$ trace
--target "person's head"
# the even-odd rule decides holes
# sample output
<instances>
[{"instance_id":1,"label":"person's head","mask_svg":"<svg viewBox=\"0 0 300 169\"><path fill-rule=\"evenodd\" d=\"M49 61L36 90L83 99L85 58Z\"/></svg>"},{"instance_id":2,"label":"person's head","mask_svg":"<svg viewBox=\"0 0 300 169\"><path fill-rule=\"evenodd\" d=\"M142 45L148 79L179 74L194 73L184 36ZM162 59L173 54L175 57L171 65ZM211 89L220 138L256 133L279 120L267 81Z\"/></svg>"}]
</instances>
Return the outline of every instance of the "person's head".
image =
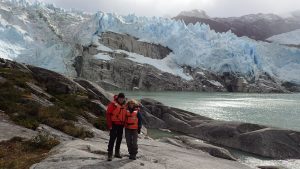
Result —
<instances>
[{"instance_id":1,"label":"person's head","mask_svg":"<svg viewBox=\"0 0 300 169\"><path fill-rule=\"evenodd\" d=\"M128 107L132 109L139 106L139 105L138 101L137 101L133 99L132 99L130 100L129 100L127 104L128 104Z\"/></svg>"},{"instance_id":2,"label":"person's head","mask_svg":"<svg viewBox=\"0 0 300 169\"><path fill-rule=\"evenodd\" d=\"M125 101L125 94L123 93L119 93L117 97L117 102L121 104L123 104Z\"/></svg>"}]
</instances>

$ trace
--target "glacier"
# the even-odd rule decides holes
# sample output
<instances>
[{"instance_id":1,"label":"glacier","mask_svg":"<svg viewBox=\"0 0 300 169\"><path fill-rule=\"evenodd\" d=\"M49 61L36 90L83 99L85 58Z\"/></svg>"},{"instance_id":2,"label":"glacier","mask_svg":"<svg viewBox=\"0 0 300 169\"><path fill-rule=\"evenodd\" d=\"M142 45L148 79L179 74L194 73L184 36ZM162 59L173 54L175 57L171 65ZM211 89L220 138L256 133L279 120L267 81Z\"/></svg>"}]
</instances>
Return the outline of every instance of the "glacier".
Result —
<instances>
[{"instance_id":1,"label":"glacier","mask_svg":"<svg viewBox=\"0 0 300 169\"><path fill-rule=\"evenodd\" d=\"M158 43L168 47L173 50L172 58L178 66L190 66L194 68L198 67L218 73L230 72L239 75L251 78L255 77L262 73L267 73L282 80L300 83L300 50L279 45L256 41L245 37L238 37L229 31L225 33L217 33L207 25L198 23L194 25L191 24L187 25L180 21L176 21L166 18L150 17L139 17L134 15L122 16L115 14L98 12L90 23L93 24L98 24L98 28L93 36L100 35L102 32L109 31L129 34L138 38L142 41L153 43Z\"/></svg>"},{"instance_id":2,"label":"glacier","mask_svg":"<svg viewBox=\"0 0 300 169\"><path fill-rule=\"evenodd\" d=\"M97 12L96 14L61 9L49 4L39 3L29 3L25 0L5 0L0 2L0 57L11 59L42 67L75 77L75 72L72 64L77 54L76 45L88 46L95 43L102 33L108 31L124 34L129 34L138 38L142 41L159 44L170 48L173 52L163 62L151 61L153 65L166 72L170 72L180 76L185 79L190 79L189 75L183 73L182 67L188 66L194 68L199 68L221 74L228 72L251 79L255 78L262 74L266 73L283 81L295 82L300 84L300 50L273 43L262 42L253 40L246 37L238 37L230 31L225 33L217 33L207 25L198 23L194 25L191 24L187 25L182 22L166 18L154 17L138 17L133 14L125 16L112 13ZM131 54L131 60L141 63L147 62L142 56ZM99 50L111 50L103 45L97 44ZM8 18L10 11L14 13L13 18ZM9 10L12 6L14 10Z\"/></svg>"},{"instance_id":3,"label":"glacier","mask_svg":"<svg viewBox=\"0 0 300 169\"><path fill-rule=\"evenodd\" d=\"M85 14L69 13L64 10L53 7L55 6L37 2L32 4L24 0L4 0L0 2L0 57L45 68L67 75L74 76L75 72L72 67L73 61L72 61L74 54L74 45L72 42L74 38L73 33L77 31L78 24L84 21Z\"/></svg>"}]
</instances>

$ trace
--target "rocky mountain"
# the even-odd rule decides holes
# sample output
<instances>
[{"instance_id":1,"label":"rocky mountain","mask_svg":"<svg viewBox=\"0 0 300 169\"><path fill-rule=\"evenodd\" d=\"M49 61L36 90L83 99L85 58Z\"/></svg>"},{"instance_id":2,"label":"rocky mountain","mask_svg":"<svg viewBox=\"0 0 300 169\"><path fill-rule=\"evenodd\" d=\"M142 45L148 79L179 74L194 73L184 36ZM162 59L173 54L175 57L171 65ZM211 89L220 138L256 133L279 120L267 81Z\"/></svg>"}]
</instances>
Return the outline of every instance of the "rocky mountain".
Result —
<instances>
[{"instance_id":1,"label":"rocky mountain","mask_svg":"<svg viewBox=\"0 0 300 169\"><path fill-rule=\"evenodd\" d=\"M209 19L209 17L206 13L205 11L196 9L194 10L188 11L184 11L180 12L179 16L183 16L194 17L201 18L206 19L204 18Z\"/></svg>"},{"instance_id":2,"label":"rocky mountain","mask_svg":"<svg viewBox=\"0 0 300 169\"><path fill-rule=\"evenodd\" d=\"M71 77L81 77L97 83L108 89L114 89L118 88L132 90L138 89L142 90L161 91L165 90L182 91L265 92L280 92L299 91L300 80L298 75L300 68L299 54L300 50L276 44L255 41L245 37L241 38L230 32L222 33L217 33L206 25L197 24L193 25L187 25L182 22L164 18L156 18L138 17L134 15L123 16L101 12L94 14L88 14L83 12L69 11L57 8L52 5L37 3L31 4L24 0L14 1L1 1L0 12L0 51L1 57L52 70Z\"/></svg>"},{"instance_id":3,"label":"rocky mountain","mask_svg":"<svg viewBox=\"0 0 300 169\"><path fill-rule=\"evenodd\" d=\"M276 35L292 31L300 28L300 18L296 11L287 17L282 17L278 15L272 14L252 14L239 17L219 18L213 18L206 16L196 15L192 15L193 11L188 12L182 12L173 19L179 20L183 20L187 24L191 23L194 24L198 22L207 24L214 30L218 32L226 32L230 30L235 34L240 37L245 36L257 40L265 40L270 37Z\"/></svg>"}]
</instances>

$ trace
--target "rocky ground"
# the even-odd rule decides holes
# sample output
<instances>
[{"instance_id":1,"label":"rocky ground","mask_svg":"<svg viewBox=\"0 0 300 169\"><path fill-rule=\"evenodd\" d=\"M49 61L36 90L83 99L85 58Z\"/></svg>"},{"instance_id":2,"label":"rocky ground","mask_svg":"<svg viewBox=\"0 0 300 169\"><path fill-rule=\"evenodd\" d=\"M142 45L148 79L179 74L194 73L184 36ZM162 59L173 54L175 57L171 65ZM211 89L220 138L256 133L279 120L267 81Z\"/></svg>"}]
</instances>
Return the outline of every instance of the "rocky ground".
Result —
<instances>
[{"instance_id":1,"label":"rocky ground","mask_svg":"<svg viewBox=\"0 0 300 169\"><path fill-rule=\"evenodd\" d=\"M135 168L156 169L165 168L180 169L185 167L190 168L205 169L209 168L222 169L248 169L248 167L235 161L222 159L213 157L206 153L196 149L187 148L187 146L180 146L153 140L149 138L139 138L139 150L138 159L135 161L129 160L127 155L126 143L123 141L121 149L122 154L126 156L122 159L115 159L111 162L106 162L106 157L108 137L108 133L104 132L92 139L82 140L72 140L66 141L52 150L51 153L52 155L43 161L30 167L33 169L42 169L47 168L51 169L62 168L100 169L112 168L119 168L130 169Z\"/></svg>"},{"instance_id":2,"label":"rocky ground","mask_svg":"<svg viewBox=\"0 0 300 169\"><path fill-rule=\"evenodd\" d=\"M143 135L139 138L139 150L138 159L134 161L128 159L126 146L126 142L123 141L121 149L122 154L126 156L122 159L115 159L111 162L106 162L107 155L108 133L92 127L89 129L94 132L95 137L91 139L77 139L45 125L38 126L37 132L20 126L15 125L8 121L3 121L1 124L1 141L8 140L16 136L27 138L35 137L39 133L46 133L60 140L62 143L51 150L48 157L39 163L33 165L30 169L43 169L47 168L51 169L64 168L80 168L84 169L103 168L126 168L130 169L135 168L155 169L164 168L172 168L177 169L186 167L190 168L205 169L209 168L224 169L232 168L233 169L248 169L248 167L235 161L233 157L229 160L227 154L226 150L218 147L212 148L213 146L207 144L207 146L200 146L215 152L216 153L211 155L207 150L202 151L192 147L191 143L187 144L179 143L179 140L184 138L178 138L174 140L170 139L164 139L160 141L156 141ZM218 152L224 155L217 158L212 156L217 156ZM185 138L186 141L188 140L192 142L193 138ZM222 153L223 150L226 153Z\"/></svg>"},{"instance_id":3,"label":"rocky ground","mask_svg":"<svg viewBox=\"0 0 300 169\"><path fill-rule=\"evenodd\" d=\"M47 156L43 158L33 158L31 169L46 168L84 168L89 169L98 168L190 168L205 169L209 168L220 169L247 169L248 167L236 161L236 158L227 149L211 144L212 143L226 147L231 147L242 151L254 153L258 155L277 159L300 158L299 141L300 136L299 132L280 129L276 129L258 125L233 122L222 122L181 110L166 106L156 101L149 99L142 99L142 112L144 119L144 123L147 128L163 128L177 131L190 136L179 136L154 140L147 136L147 129L143 129L144 134L140 135L138 160L132 162L126 157L120 160L116 159L111 162L106 161L106 153L108 137L108 133L105 129L105 122L104 117L105 107L113 96L97 85L84 79L77 79L73 80L51 71L6 60L0 60L1 91L0 96L1 101L0 108L1 112L0 121L1 130L0 139L0 145L9 143L3 141L15 142L13 138L17 136L27 140L41 135L57 140L61 143L49 152L45 149L40 150L41 146L49 146L39 139L38 144L39 148L34 155ZM3 161L6 151L0 149L0 164L4 168L17 165L7 165L10 160ZM122 145L122 154L127 154L125 141ZM24 156L29 152L25 149L21 151ZM19 143L23 139L17 139ZM51 146L56 145L56 141Z\"/></svg>"}]
</instances>

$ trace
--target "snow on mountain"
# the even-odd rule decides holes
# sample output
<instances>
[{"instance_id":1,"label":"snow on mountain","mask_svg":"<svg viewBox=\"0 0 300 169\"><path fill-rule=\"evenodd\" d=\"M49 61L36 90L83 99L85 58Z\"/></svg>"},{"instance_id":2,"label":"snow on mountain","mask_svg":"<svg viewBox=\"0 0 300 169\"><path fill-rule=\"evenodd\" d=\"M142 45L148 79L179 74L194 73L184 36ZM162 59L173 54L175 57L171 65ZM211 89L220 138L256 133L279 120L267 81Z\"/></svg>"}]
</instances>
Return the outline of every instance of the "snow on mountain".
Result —
<instances>
[{"instance_id":1,"label":"snow on mountain","mask_svg":"<svg viewBox=\"0 0 300 169\"><path fill-rule=\"evenodd\" d=\"M279 16L274 14L267 14L259 13L257 14L253 14L245 15L240 18L241 19L248 22L254 22L259 20L263 20L272 21L280 20L283 18ZM233 17L230 19L237 19L237 17Z\"/></svg>"},{"instance_id":2,"label":"snow on mountain","mask_svg":"<svg viewBox=\"0 0 300 169\"><path fill-rule=\"evenodd\" d=\"M274 42L279 44L294 45L300 45L300 29L286 33L281 34L273 36L267 39L269 41Z\"/></svg>"},{"instance_id":3,"label":"snow on mountain","mask_svg":"<svg viewBox=\"0 0 300 169\"><path fill-rule=\"evenodd\" d=\"M179 13L179 16L186 16L190 17L205 18L209 18L209 17L206 13L206 12L202 10L194 9L195 10L187 11L183 11Z\"/></svg>"},{"instance_id":4,"label":"snow on mountain","mask_svg":"<svg viewBox=\"0 0 300 169\"><path fill-rule=\"evenodd\" d=\"M53 6L40 3L30 4L23 0L13 0L9 1L0 1L0 57L8 58L42 67L66 74L70 75L74 75L73 61L77 54L76 45L86 46L95 43L102 32L110 31L120 33L129 34L138 38L142 41L151 42L169 47L174 52L164 60L159 61L146 59L144 56L130 54L128 59L141 63L151 64L161 70L178 75L186 79L191 78L184 74L181 67L188 66L194 68L198 67L218 73L229 72L246 77L250 79L266 72L271 75L283 80L296 82L300 83L300 50L279 45L255 41L245 37L240 38L231 32L221 33L217 33L204 24L187 25L180 21L176 21L171 19L154 17L150 18L144 17L138 17L134 15L122 16L114 14L99 12L94 15L73 11L67 11ZM98 48L106 50L111 50L103 45L98 44ZM111 59L105 56L97 56L101 59Z\"/></svg>"}]
</instances>

